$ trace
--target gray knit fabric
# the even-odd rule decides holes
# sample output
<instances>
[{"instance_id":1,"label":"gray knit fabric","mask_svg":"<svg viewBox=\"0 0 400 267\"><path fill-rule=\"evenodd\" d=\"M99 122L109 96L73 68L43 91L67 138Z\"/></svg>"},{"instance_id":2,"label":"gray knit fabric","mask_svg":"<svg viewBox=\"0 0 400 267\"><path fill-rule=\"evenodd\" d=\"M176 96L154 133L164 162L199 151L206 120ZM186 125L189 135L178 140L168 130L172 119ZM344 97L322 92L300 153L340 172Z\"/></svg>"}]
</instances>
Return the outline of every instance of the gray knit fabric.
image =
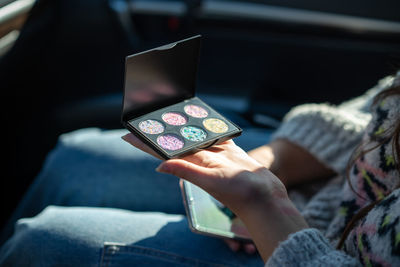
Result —
<instances>
[{"instance_id":1,"label":"gray knit fabric","mask_svg":"<svg viewBox=\"0 0 400 267\"><path fill-rule=\"evenodd\" d=\"M382 90L392 84L394 77L388 77L381 80L378 85L368 91L363 95L350 101L346 102L339 106L335 106L327 104L305 104L294 108L284 117L284 122L278 130L272 135L272 140L279 138L285 138L303 147L311 153L324 164L340 174L344 173L349 159L355 147L360 143L365 129L371 118L370 110L369 110L373 97Z\"/></svg>"},{"instance_id":2,"label":"gray knit fabric","mask_svg":"<svg viewBox=\"0 0 400 267\"><path fill-rule=\"evenodd\" d=\"M321 234L320 232L314 229L308 229L295 233L289 236L288 240L282 242L280 246L275 250L274 254L266 264L265 266L288 266L292 267L297 266L302 267L335 266L333 267L346 266L361 266L359 262L345 253L334 249Z\"/></svg>"},{"instance_id":3,"label":"gray knit fabric","mask_svg":"<svg viewBox=\"0 0 400 267\"><path fill-rule=\"evenodd\" d=\"M391 145L387 144L379 150L374 151L361 160L352 172L351 182L356 185L356 191L364 196L361 198L352 191L344 177L345 171L349 160L354 150L363 139L368 141L370 137L382 132L381 130L396 121L400 114L400 96L393 97L371 110L372 100L377 93L388 88L394 83L400 83L400 71L396 76L383 79L377 85L362 96L337 106L326 104L309 104L296 107L284 118L284 122L274 135L272 139L284 138L304 148L311 153L326 166L336 171L339 175L328 182L311 198L301 197L301 193L294 191L289 193L292 200L300 210L311 228L292 234L286 241L281 243L265 266L356 266L361 263L367 265L381 264L390 266L394 262L400 265L400 223L400 201L397 197L400 193L394 186L399 183L399 175L396 169L391 166L388 161L391 150ZM333 248L341 234L348 219L360 209L375 200L379 197L385 197L383 202L369 212L359 226L351 233L346 241L345 251L338 251ZM381 244L377 248L372 244ZM366 170L360 170L364 165ZM399 205L392 204L399 202Z\"/></svg>"}]
</instances>

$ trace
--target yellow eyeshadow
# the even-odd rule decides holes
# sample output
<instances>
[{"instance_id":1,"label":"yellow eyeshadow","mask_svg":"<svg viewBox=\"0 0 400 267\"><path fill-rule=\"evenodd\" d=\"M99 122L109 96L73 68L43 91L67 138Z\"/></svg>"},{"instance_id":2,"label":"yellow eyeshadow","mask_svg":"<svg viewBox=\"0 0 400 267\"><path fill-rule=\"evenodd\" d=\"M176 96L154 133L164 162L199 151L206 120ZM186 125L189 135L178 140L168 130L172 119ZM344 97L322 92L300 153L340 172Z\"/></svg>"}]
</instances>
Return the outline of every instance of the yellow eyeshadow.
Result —
<instances>
[{"instance_id":1,"label":"yellow eyeshadow","mask_svg":"<svg viewBox=\"0 0 400 267\"><path fill-rule=\"evenodd\" d=\"M208 118L210 119L205 119L203 122L204 127L208 130L215 133L224 133L228 131L228 125L223 121L219 119L213 118Z\"/></svg>"}]
</instances>

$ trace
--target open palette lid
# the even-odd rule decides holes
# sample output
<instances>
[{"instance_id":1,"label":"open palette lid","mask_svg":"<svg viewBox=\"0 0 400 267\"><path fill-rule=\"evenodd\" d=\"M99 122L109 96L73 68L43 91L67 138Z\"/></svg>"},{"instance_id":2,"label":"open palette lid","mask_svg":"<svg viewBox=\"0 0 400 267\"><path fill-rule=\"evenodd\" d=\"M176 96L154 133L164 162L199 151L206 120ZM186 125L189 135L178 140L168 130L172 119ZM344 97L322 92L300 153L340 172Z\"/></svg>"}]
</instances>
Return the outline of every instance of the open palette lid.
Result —
<instances>
[{"instance_id":1,"label":"open palette lid","mask_svg":"<svg viewBox=\"0 0 400 267\"><path fill-rule=\"evenodd\" d=\"M195 96L195 91L201 35L198 35L193 37L166 45L126 57L125 74L125 82L123 98L122 123L126 123L129 120L147 113L179 102Z\"/></svg>"}]
</instances>

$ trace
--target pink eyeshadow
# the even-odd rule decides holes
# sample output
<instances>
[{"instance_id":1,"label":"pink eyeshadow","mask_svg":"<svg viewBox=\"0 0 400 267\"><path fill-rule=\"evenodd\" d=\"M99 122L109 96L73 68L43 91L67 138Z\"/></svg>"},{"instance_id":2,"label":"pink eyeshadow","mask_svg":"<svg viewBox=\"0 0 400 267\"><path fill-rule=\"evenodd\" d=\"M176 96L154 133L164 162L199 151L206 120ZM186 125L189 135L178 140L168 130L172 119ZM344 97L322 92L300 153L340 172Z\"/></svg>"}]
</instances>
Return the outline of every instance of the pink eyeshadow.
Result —
<instances>
[{"instance_id":1,"label":"pink eyeshadow","mask_svg":"<svg viewBox=\"0 0 400 267\"><path fill-rule=\"evenodd\" d=\"M165 134L167 135L162 135L157 138L157 143L163 148L167 150L178 150L184 147L184 143L180 137L170 134Z\"/></svg>"},{"instance_id":2,"label":"pink eyeshadow","mask_svg":"<svg viewBox=\"0 0 400 267\"><path fill-rule=\"evenodd\" d=\"M184 111L189 115L196 118L204 118L208 116L208 112L203 108L199 106L195 105L187 105L184 107Z\"/></svg>"},{"instance_id":3,"label":"pink eyeshadow","mask_svg":"<svg viewBox=\"0 0 400 267\"><path fill-rule=\"evenodd\" d=\"M169 112L162 115L162 119L167 123L171 125L177 126L186 124L187 123L187 119L183 114L176 112Z\"/></svg>"}]
</instances>

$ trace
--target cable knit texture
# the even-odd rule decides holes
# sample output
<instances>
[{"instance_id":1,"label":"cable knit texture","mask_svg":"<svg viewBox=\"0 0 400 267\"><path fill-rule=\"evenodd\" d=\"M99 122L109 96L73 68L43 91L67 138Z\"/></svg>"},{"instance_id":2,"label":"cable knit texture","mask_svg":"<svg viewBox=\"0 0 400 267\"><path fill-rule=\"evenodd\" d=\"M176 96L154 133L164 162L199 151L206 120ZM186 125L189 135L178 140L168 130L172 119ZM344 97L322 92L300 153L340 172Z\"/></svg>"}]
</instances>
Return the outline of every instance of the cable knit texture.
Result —
<instances>
[{"instance_id":1,"label":"cable knit texture","mask_svg":"<svg viewBox=\"0 0 400 267\"><path fill-rule=\"evenodd\" d=\"M303 230L289 236L287 240L281 243L265 266L355 266L359 265L370 266L400 266L400 188L400 176L394 164L400 159L394 158L392 147L392 138L387 138L393 132L393 127L400 116L400 95L392 95L372 106L374 96L379 92L400 83L400 71L396 76L383 79L379 84L364 95L338 106L322 105L305 105L295 108L285 118L285 122L272 138L285 138L303 147L323 163L336 171L339 175L331 180L302 206L301 212L312 229ZM377 200L381 200L363 219L358 222L347 237L342 251L334 249L347 224L359 210ZM357 158L350 170L348 182L344 177L347 164L354 150L359 144L363 144L363 150L374 147L378 147Z\"/></svg>"},{"instance_id":2,"label":"cable knit texture","mask_svg":"<svg viewBox=\"0 0 400 267\"><path fill-rule=\"evenodd\" d=\"M379 81L378 85L371 89L364 95L353 100L346 102L339 106L334 106L327 104L307 104L296 107L285 116L283 125L272 135L272 140L279 138L286 138L295 143L305 148L323 163L334 170L338 173L343 174L353 150L361 141L364 131L371 118L371 116L369 108L375 95L392 84L394 78L388 77Z\"/></svg>"},{"instance_id":3,"label":"cable knit texture","mask_svg":"<svg viewBox=\"0 0 400 267\"><path fill-rule=\"evenodd\" d=\"M348 255L343 252L334 249L321 234L320 232L314 229L306 229L294 234L293 234L276 249L272 258L267 262L266 266L299 266L303 267L332 266L356 266L360 265L357 260Z\"/></svg>"}]
</instances>

